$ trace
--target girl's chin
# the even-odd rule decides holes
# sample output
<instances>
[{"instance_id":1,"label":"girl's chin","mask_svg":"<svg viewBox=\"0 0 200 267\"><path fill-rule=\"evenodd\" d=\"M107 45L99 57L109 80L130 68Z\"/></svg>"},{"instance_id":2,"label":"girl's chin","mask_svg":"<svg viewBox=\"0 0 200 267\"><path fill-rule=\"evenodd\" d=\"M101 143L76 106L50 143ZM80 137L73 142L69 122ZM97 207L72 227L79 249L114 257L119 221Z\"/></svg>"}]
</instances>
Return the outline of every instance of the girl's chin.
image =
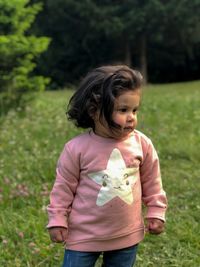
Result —
<instances>
[{"instance_id":1,"label":"girl's chin","mask_svg":"<svg viewBox=\"0 0 200 267\"><path fill-rule=\"evenodd\" d=\"M126 132L132 132L134 129L131 127L126 127L128 128L124 128L123 131Z\"/></svg>"},{"instance_id":2,"label":"girl's chin","mask_svg":"<svg viewBox=\"0 0 200 267\"><path fill-rule=\"evenodd\" d=\"M130 127L128 128L124 128L122 132L123 132L124 135L129 135L132 131L133 133L134 128Z\"/></svg>"}]
</instances>

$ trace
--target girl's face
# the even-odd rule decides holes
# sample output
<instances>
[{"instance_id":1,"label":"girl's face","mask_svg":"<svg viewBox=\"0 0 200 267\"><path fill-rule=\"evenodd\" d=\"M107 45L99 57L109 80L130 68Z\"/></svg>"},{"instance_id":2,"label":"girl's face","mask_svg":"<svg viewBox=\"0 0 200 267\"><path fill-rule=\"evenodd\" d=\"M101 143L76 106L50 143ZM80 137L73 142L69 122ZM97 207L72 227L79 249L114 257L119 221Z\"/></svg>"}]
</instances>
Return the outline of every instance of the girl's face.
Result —
<instances>
[{"instance_id":1,"label":"girl's face","mask_svg":"<svg viewBox=\"0 0 200 267\"><path fill-rule=\"evenodd\" d=\"M108 127L107 123L104 119L100 121L98 112L95 116L96 119L94 120L95 124L95 133L100 136L113 138L120 139L125 137L129 135L135 128L137 124L137 112L139 107L140 101L140 89L132 91L133 90L126 91L121 94L117 97L116 98L114 104L114 108L112 116L113 121L120 126L120 129L112 130Z\"/></svg>"}]
</instances>

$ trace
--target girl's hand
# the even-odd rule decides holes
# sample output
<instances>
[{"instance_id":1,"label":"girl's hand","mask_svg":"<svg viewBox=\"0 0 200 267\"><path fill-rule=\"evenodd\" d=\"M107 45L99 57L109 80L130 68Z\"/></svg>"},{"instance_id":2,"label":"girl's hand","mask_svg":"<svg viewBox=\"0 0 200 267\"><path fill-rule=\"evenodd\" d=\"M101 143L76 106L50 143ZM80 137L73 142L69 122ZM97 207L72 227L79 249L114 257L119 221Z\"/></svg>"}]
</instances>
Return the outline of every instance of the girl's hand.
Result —
<instances>
[{"instance_id":1,"label":"girl's hand","mask_svg":"<svg viewBox=\"0 0 200 267\"><path fill-rule=\"evenodd\" d=\"M67 234L67 228L61 227L53 227L48 229L50 237L53 242L60 243L64 243L66 242Z\"/></svg>"},{"instance_id":2,"label":"girl's hand","mask_svg":"<svg viewBox=\"0 0 200 267\"><path fill-rule=\"evenodd\" d=\"M152 234L159 234L163 232L164 230L164 223L165 225L164 221L161 220L156 218L149 218L147 219L146 232L148 232Z\"/></svg>"}]
</instances>

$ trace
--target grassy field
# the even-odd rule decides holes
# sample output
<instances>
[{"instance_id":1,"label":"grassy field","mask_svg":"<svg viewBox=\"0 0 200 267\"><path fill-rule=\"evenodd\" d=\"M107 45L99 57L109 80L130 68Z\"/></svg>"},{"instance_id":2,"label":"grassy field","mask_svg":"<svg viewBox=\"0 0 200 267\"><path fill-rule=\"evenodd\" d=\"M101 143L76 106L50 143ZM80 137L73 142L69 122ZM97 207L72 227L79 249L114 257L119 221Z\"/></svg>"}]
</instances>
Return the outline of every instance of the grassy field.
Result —
<instances>
[{"instance_id":1,"label":"grassy field","mask_svg":"<svg viewBox=\"0 0 200 267\"><path fill-rule=\"evenodd\" d=\"M80 131L67 121L65 115L66 104L71 93L70 91L60 91L56 92L46 92L39 94L36 100L27 107L25 112L18 111L9 113L6 117L1 119L0 168L0 267L13 266L18 267L56 267L61 265L63 254L63 245L52 244L49 239L48 234L45 228L47 222L46 207L48 203L49 191L52 187L57 159L65 142ZM200 170L199 166L200 156L200 81L188 83L150 86L144 90L141 108L139 114L139 123L138 128L151 138L159 154L160 158L164 186L168 196L169 206L167 217L166 232L159 236L153 236L147 235L139 248L136 267L200 267L200 204L199 200L200 188Z\"/></svg>"}]
</instances>

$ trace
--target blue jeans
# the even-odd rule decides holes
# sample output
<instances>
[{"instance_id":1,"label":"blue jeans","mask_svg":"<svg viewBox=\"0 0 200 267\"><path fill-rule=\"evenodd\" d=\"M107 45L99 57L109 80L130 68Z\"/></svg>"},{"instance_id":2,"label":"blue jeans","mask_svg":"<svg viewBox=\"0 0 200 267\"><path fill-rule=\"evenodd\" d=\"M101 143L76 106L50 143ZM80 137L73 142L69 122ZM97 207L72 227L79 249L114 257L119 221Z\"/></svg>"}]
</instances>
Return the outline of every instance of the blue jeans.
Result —
<instances>
[{"instance_id":1,"label":"blue jeans","mask_svg":"<svg viewBox=\"0 0 200 267\"><path fill-rule=\"evenodd\" d=\"M102 267L132 267L135 261L136 257L137 249L137 245L135 245L130 247L122 249L110 251L107 251L103 252L103 263ZM64 261L62 267L94 267L95 263L99 257L101 253L102 252L82 252L70 250L65 250Z\"/></svg>"}]
</instances>

